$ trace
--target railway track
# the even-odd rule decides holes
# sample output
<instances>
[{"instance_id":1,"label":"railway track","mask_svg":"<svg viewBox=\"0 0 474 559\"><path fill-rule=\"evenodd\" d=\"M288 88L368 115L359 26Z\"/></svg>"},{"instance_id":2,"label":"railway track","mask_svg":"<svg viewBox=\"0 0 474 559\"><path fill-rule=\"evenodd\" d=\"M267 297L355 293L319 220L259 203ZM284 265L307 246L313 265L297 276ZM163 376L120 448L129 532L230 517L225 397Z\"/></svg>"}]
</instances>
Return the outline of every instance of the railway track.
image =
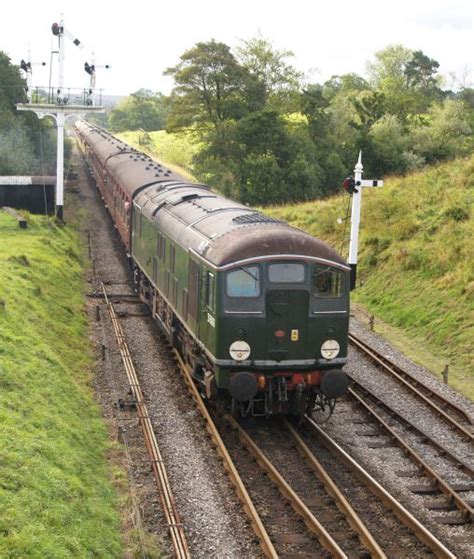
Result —
<instances>
[{"instance_id":1,"label":"railway track","mask_svg":"<svg viewBox=\"0 0 474 559\"><path fill-rule=\"evenodd\" d=\"M474 484L462 484L454 485L449 483L430 466L423 457L410 446L366 401L358 392L363 392L363 388L349 389L349 398L360 406L370 418L371 423L375 423L381 434L388 436L390 443L382 442L383 446L387 447L395 445L401 448L406 457L417 467L417 473L422 475L422 483L411 488L412 492L418 494L443 494L446 499L445 507L448 512L456 508L460 514L455 517L451 515L436 519L441 523L461 525L466 524L471 524L474 512L469 502L462 497L460 493L474 490ZM423 432L426 441L430 441L435 448L439 445ZM451 460L457 463L456 457L447 451ZM377 432L368 434L372 442ZM436 506L436 510L443 510L443 507Z\"/></svg>"},{"instance_id":2,"label":"railway track","mask_svg":"<svg viewBox=\"0 0 474 559\"><path fill-rule=\"evenodd\" d=\"M306 557L388 557L393 551L388 544L380 545L366 528L365 524L323 467L298 432L288 423L280 424L280 432L291 439L292 459L284 459L283 445L276 445L273 452L278 460L287 464L284 477L267 455L271 450L261 451L248 433L232 418L227 416L225 420L230 427L237 432L240 440L240 452L230 452L214 423L191 377L189 368L175 350L175 358L206 422L206 426L214 442L266 556L272 558L298 555ZM172 496L163 462L143 400L143 396L133 368L131 357L112 302L108 300L105 286L102 286L104 299L110 314L122 358L136 403L154 473L160 489L160 494L175 552L176 557L190 557L184 531ZM426 545L426 554L418 552L417 556L455 557L445 547L379 486L371 489L400 520L418 542L409 545ZM269 481L254 474L255 465L242 457L242 444L246 448L272 481L273 487L268 487ZM325 446L335 453L336 443L328 439L310 420L306 420L306 428L319 438L324 436ZM310 469L301 468L301 460L294 457L296 447ZM368 484L368 475L358 471L357 475L364 477L364 484ZM348 463L349 457L336 459ZM391 542L393 534L389 531L388 535ZM276 436L270 436L267 440L275 440ZM288 511L288 501L293 509ZM288 464L293 464L293 468L288 469Z\"/></svg>"},{"instance_id":3,"label":"railway track","mask_svg":"<svg viewBox=\"0 0 474 559\"><path fill-rule=\"evenodd\" d=\"M349 400L354 393L365 400L365 402L371 402L380 410L386 413L390 419L400 424L404 429L417 435L421 444L428 445L434 449L442 458L449 461L454 467L458 471L464 472L470 479L474 479L474 469L470 463L454 454L450 449L435 438L425 430L417 426L403 416L379 396L368 388L364 386L354 379L352 379L352 383ZM353 401L359 401L355 398L352 398Z\"/></svg>"},{"instance_id":4,"label":"railway track","mask_svg":"<svg viewBox=\"0 0 474 559\"><path fill-rule=\"evenodd\" d=\"M279 423L264 426L260 429L243 428L233 417L225 416L226 423L235 432L236 437L223 430L225 440L259 510L280 556L288 554L314 554L318 556L347 557L351 554L358 556L386 557L381 548L321 465L292 428L288 431ZM309 457L308 468L302 468L299 452L289 443L288 434L292 442L297 439L301 450ZM255 461L268 478L255 475ZM248 452L242 453L242 445Z\"/></svg>"},{"instance_id":5,"label":"railway track","mask_svg":"<svg viewBox=\"0 0 474 559\"><path fill-rule=\"evenodd\" d=\"M407 391L421 401L453 429L462 436L463 440L473 443L474 437L472 432L473 420L467 412L411 375L375 349L352 333L349 333L349 342L360 351L382 370L405 387Z\"/></svg>"},{"instance_id":6,"label":"railway track","mask_svg":"<svg viewBox=\"0 0 474 559\"><path fill-rule=\"evenodd\" d=\"M385 520L391 513L399 519L398 530L410 549L406 557L412 557L413 549L418 549L416 556L451 558L455 556L390 495L308 418L306 427L313 437L324 437L324 443L336 457L337 462L351 465L353 474L363 478L359 508L367 509L367 487L380 499L379 510L369 514L366 521L362 520L337 485L294 427L285 421L275 424L270 435L261 434L258 445L252 435L233 418L227 415L218 419L219 423L225 423L217 428L192 379L190 369L183 361L179 353L175 351L176 361L206 422L207 427L248 515L253 528L267 557L389 557L396 553L400 542L393 543L393 524L379 528L385 533L384 547L380 545L365 526L376 517ZM263 476L257 472L255 462L261 469ZM301 455L308 466L302 467ZM280 441L270 448L279 437Z\"/></svg>"},{"instance_id":7,"label":"railway track","mask_svg":"<svg viewBox=\"0 0 474 559\"><path fill-rule=\"evenodd\" d=\"M339 465L344 464L349 472L363 483L365 499L361 504L363 511L371 517L371 508L375 504L367 496L367 491L373 494L382 503L386 510L391 511L399 520L416 538L426 546L426 557L431 555L441 558L454 558L455 556L420 522L409 512L391 495L358 463L346 452L318 425L310 417L306 416L300 429L312 436L312 441L317 441L332 453L338 463L333 466L334 472ZM391 523L392 534L388 537L392 547L389 551L388 556L403 557L403 549L399 547L403 540L403 536L398 539L395 527ZM352 477L348 486L355 484ZM407 557L411 557L409 551Z\"/></svg>"},{"instance_id":8,"label":"railway track","mask_svg":"<svg viewBox=\"0 0 474 559\"><path fill-rule=\"evenodd\" d=\"M137 411L152 469L156 482L159 495L174 549L177 559L187 559L191 558L183 525L181 521L166 469L144 400L143 395L124 333L116 314L113 305L109 300L104 283L101 282L101 288L113 327L117 343L127 376Z\"/></svg>"}]
</instances>

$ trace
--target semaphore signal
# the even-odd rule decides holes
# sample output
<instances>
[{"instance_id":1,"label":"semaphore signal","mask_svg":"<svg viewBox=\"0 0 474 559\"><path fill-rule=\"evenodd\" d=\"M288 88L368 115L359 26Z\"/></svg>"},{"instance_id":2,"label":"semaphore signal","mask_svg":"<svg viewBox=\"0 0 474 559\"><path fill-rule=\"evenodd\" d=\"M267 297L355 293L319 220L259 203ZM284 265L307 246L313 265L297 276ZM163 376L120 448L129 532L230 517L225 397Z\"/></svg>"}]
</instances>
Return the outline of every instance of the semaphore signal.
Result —
<instances>
[{"instance_id":1,"label":"semaphore signal","mask_svg":"<svg viewBox=\"0 0 474 559\"><path fill-rule=\"evenodd\" d=\"M357 268L358 243L359 233L362 191L366 187L383 187L383 180L362 180L363 167L361 158L363 153L359 151L359 158L354 170L354 177L349 177L344 180L343 187L352 197L351 228L348 262L351 269L350 286L351 290L355 289L356 284Z\"/></svg>"},{"instance_id":2,"label":"semaphore signal","mask_svg":"<svg viewBox=\"0 0 474 559\"><path fill-rule=\"evenodd\" d=\"M110 68L110 65L96 66L92 60L91 64L85 62L84 68L91 77L89 90L83 92L82 102L76 98L71 104L71 98L64 94L64 82L65 38L69 39L77 47L83 50L84 46L81 41L66 29L63 16L60 23L53 23L51 29L52 33L58 40L58 50L53 52L58 54L59 73L56 94L52 96L51 102L42 102L38 99L33 102L31 91L32 65L29 54L29 61L21 60L20 67L26 74L28 103L16 105L18 110L25 111L32 111L41 119L49 116L55 120L57 127L57 158L56 181L55 214L58 219L63 220L64 192L64 126L67 119L74 119L83 118L87 112L104 113L104 108L99 105L94 105L93 95L95 87L95 74L96 68Z\"/></svg>"}]
</instances>

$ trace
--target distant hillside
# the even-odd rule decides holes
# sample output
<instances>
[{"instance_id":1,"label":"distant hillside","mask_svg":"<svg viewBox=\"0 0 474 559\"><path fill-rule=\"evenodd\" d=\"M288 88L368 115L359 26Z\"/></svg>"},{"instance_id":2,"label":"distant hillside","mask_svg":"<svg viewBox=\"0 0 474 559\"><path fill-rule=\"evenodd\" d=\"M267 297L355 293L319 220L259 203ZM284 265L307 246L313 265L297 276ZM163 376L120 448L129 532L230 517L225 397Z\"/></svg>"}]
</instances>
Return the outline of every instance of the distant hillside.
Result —
<instances>
[{"instance_id":1,"label":"distant hillside","mask_svg":"<svg viewBox=\"0 0 474 559\"><path fill-rule=\"evenodd\" d=\"M403 328L415 343L421 342L433 355L437 373L442 363L449 362L453 373L450 377L451 384L474 398L474 381L472 371L474 363L474 259L473 240L474 156L440 165L402 178L389 178L382 189L364 189L362 208L359 278L363 285L354 292L354 300L363 304L368 310L394 326ZM342 194L330 200L266 209L266 213L284 220L330 242L333 246L347 254L349 223L343 241L344 225L337 225L337 218L345 216L348 200L347 195Z\"/></svg>"}]
</instances>

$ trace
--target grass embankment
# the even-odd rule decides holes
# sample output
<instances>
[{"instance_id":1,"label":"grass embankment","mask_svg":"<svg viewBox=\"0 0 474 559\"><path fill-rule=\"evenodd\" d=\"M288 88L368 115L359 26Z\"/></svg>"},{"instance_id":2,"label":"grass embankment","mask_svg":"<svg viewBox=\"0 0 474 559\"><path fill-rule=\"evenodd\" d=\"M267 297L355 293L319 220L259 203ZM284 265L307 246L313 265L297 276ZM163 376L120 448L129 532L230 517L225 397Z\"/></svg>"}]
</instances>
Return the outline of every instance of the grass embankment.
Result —
<instances>
[{"instance_id":1,"label":"grass embankment","mask_svg":"<svg viewBox=\"0 0 474 559\"><path fill-rule=\"evenodd\" d=\"M145 133L141 131L129 131L115 134L117 137L136 148L148 154L190 180L196 180L193 176L194 169L192 160L199 147L199 143L192 133L170 134L163 130L158 131Z\"/></svg>"},{"instance_id":2,"label":"grass embankment","mask_svg":"<svg viewBox=\"0 0 474 559\"><path fill-rule=\"evenodd\" d=\"M90 388L92 360L87 334L87 320L84 307L84 277L76 234L69 228L58 228L46 217L30 217L28 230L19 229L15 219L0 211L0 558L19 558L122 557L122 549L119 515L116 511L116 498L106 460L108 446L106 429Z\"/></svg>"},{"instance_id":3,"label":"grass embankment","mask_svg":"<svg viewBox=\"0 0 474 559\"><path fill-rule=\"evenodd\" d=\"M353 293L353 299L389 325L378 327L413 357L439 375L446 363L450 363L449 384L474 400L474 375L472 371L474 363L474 259L473 240L474 156L435 166L402 178L389 178L382 189L365 189L363 194L358 273L363 285ZM344 225L337 225L337 217L344 217L347 204L347 194L329 200L276 208L266 208L266 213L284 220L326 240L334 246L347 248L348 238L342 240Z\"/></svg>"}]
</instances>

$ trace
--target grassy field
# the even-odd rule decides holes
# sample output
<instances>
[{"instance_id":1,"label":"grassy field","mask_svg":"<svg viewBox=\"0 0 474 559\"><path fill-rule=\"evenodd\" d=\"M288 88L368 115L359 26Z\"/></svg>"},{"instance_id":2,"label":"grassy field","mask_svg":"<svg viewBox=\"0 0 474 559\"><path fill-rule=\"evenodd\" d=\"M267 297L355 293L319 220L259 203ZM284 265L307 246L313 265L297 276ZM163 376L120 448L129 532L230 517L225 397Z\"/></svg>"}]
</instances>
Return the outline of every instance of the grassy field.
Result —
<instances>
[{"instance_id":1,"label":"grassy field","mask_svg":"<svg viewBox=\"0 0 474 559\"><path fill-rule=\"evenodd\" d=\"M197 140L193 137L191 133L183 134L168 134L165 130L147 133L137 131L132 131L115 134L116 136L138 149L166 164L172 169L180 173L190 180L194 180L192 159L194 154L198 151L199 147Z\"/></svg>"},{"instance_id":2,"label":"grassy field","mask_svg":"<svg viewBox=\"0 0 474 559\"><path fill-rule=\"evenodd\" d=\"M473 206L474 192L474 156L436 166L403 178L388 178L383 189L365 189L363 197L359 255L360 259L359 274L363 285L353 293L353 299L381 319L379 330L439 376L446 363L450 363L450 385L474 400L474 244ZM348 225L344 233L344 225L337 225L337 218L346 216L348 195L342 194L330 200L275 208L265 208L266 213L284 220L328 241L334 246L347 252L348 240Z\"/></svg>"},{"instance_id":3,"label":"grassy field","mask_svg":"<svg viewBox=\"0 0 474 559\"><path fill-rule=\"evenodd\" d=\"M28 230L19 229L15 219L0 211L0 558L20 558L123 557L116 493L106 459L109 446L106 429L90 388L92 359L87 333L87 323L83 296L85 284L78 239L70 227L58 228L47 217L30 217Z\"/></svg>"}]
</instances>

